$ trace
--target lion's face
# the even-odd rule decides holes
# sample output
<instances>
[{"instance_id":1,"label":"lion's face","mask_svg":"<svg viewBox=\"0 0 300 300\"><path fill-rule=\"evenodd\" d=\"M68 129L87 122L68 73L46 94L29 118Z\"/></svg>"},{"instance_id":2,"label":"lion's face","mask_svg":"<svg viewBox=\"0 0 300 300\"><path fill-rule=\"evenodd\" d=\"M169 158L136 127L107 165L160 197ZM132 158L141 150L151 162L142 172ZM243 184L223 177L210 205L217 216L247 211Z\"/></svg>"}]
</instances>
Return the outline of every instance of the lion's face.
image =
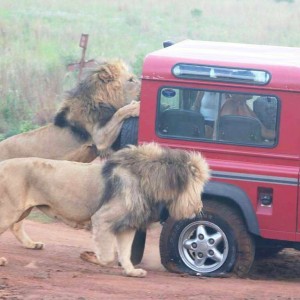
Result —
<instances>
[{"instance_id":1,"label":"lion's face","mask_svg":"<svg viewBox=\"0 0 300 300\"><path fill-rule=\"evenodd\" d=\"M139 101L140 90L141 86L140 80L133 74L132 74L129 72L123 71L120 77L120 80L124 90L124 98L125 104L128 104L133 100Z\"/></svg>"},{"instance_id":2,"label":"lion's face","mask_svg":"<svg viewBox=\"0 0 300 300\"><path fill-rule=\"evenodd\" d=\"M140 82L136 76L130 72L126 64L118 60L116 61L102 63L96 71L92 75L93 80L89 79L88 80L93 82L93 86L92 90L93 94L92 98L95 103L100 102L109 104L118 109L128 104L134 100L139 100L140 88L141 85Z\"/></svg>"}]
</instances>

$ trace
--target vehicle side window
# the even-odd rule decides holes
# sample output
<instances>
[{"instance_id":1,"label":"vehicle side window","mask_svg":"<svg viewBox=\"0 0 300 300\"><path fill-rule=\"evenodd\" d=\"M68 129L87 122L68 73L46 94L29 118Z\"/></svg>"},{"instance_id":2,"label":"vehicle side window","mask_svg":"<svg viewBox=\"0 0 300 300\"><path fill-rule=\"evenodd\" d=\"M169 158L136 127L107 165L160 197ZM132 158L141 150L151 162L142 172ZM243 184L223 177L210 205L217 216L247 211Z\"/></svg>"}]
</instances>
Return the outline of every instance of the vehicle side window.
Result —
<instances>
[{"instance_id":1,"label":"vehicle side window","mask_svg":"<svg viewBox=\"0 0 300 300\"><path fill-rule=\"evenodd\" d=\"M275 144L277 136L276 128L278 111L278 99L273 96L259 95L242 93L218 91L199 90L180 88L163 88L159 94L159 106L157 122L157 132L161 137L194 140L204 140L225 143L271 147Z\"/></svg>"}]
</instances>

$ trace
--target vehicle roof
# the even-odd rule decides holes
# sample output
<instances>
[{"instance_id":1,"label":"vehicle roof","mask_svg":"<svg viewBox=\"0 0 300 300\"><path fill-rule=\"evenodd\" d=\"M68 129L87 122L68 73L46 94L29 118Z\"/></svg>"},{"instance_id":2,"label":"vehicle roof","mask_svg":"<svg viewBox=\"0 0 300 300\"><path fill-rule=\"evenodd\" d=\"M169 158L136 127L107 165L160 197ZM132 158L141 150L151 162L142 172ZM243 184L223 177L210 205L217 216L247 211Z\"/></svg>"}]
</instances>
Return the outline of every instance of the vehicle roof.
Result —
<instances>
[{"instance_id":1,"label":"vehicle roof","mask_svg":"<svg viewBox=\"0 0 300 300\"><path fill-rule=\"evenodd\" d=\"M271 74L271 81L267 84L266 88L290 90L300 91L300 48L264 45L245 44L217 42L186 40L153 52L147 55L144 62L143 71L143 79L169 79L174 81L175 77L172 75L171 70L174 65L178 63L189 63L205 65L255 69L269 71Z\"/></svg>"}]
</instances>

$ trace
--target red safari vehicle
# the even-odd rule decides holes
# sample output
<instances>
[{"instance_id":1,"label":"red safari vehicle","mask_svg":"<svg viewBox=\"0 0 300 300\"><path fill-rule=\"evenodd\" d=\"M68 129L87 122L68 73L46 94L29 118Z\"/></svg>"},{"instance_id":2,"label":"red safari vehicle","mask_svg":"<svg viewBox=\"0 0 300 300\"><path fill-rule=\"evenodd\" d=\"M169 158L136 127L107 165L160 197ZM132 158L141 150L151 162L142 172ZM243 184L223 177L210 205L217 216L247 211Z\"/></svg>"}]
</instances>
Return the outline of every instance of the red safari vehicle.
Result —
<instances>
[{"instance_id":1,"label":"red safari vehicle","mask_svg":"<svg viewBox=\"0 0 300 300\"><path fill-rule=\"evenodd\" d=\"M239 275L248 274L256 254L272 255L287 247L299 248L300 237L299 174L300 136L297 130L300 120L300 48L294 48L185 40L146 55L143 66L140 116L138 122L138 143L154 141L169 147L200 151L207 160L212 171L212 177L202 196L204 207L203 213L195 219L176 222L170 218L164 219L160 242L161 263L170 271L214 276L233 271Z\"/></svg>"}]
</instances>

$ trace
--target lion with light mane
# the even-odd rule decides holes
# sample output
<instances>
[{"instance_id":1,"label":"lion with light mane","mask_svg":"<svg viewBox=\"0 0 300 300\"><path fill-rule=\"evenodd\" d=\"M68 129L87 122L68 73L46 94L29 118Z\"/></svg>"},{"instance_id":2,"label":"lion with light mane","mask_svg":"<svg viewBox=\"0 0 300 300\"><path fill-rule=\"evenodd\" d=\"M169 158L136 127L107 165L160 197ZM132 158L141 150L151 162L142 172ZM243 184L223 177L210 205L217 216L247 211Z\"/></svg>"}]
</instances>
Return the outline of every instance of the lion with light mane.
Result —
<instances>
[{"instance_id":1,"label":"lion with light mane","mask_svg":"<svg viewBox=\"0 0 300 300\"><path fill-rule=\"evenodd\" d=\"M18 158L0 162L0 234L7 230L11 225L27 216L35 206L49 216L58 218L67 224L74 227L81 227L91 219L92 223L95 252L100 266L108 266L115 262L115 246L118 254L118 260L127 276L142 277L146 276L146 270L134 268L130 258L132 244L136 230L140 229L145 230L148 224L157 220L157 206L161 204L165 205L173 219L191 218L200 213L202 208L201 194L205 183L209 178L209 169L206 162L199 153L189 152L182 150L164 148L154 143L137 146L132 146L113 153L110 158L98 164L91 164L36 158ZM6 265L6 259L0 256L0 265Z\"/></svg>"},{"instance_id":2,"label":"lion with light mane","mask_svg":"<svg viewBox=\"0 0 300 300\"><path fill-rule=\"evenodd\" d=\"M87 163L93 161L99 154L104 156L110 152L110 148L119 134L124 120L130 117L139 115L139 102L134 100L138 100L140 91L140 82L128 69L126 65L120 60L100 63L95 69L89 71L86 76L73 90L69 91L59 110L55 115L54 122L38 129L11 137L5 140L0 143L0 161L20 157L36 157L60 160L69 160ZM25 232L21 221L11 226L12 232L22 243L26 248L39 249L43 249L43 243L32 241Z\"/></svg>"}]
</instances>

